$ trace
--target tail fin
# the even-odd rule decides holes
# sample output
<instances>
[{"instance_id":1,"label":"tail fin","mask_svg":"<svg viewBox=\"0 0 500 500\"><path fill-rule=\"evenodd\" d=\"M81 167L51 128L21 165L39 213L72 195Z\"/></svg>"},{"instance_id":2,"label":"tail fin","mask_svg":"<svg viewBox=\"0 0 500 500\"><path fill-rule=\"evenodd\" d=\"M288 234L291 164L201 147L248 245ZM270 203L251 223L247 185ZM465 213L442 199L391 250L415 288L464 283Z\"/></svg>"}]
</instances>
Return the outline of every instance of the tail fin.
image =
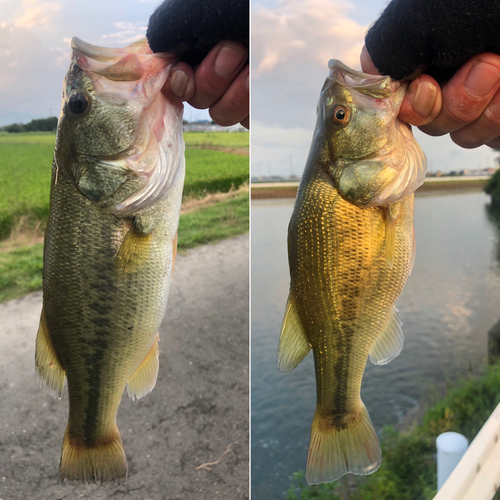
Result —
<instances>
[{"instance_id":1,"label":"tail fin","mask_svg":"<svg viewBox=\"0 0 500 500\"><path fill-rule=\"evenodd\" d=\"M127 476L127 463L122 440L117 427L116 426L113 434L106 439L92 447L89 447L71 436L68 427L65 434L63 442L59 472L60 480L76 481L86 483L102 483L106 481L113 481Z\"/></svg>"},{"instance_id":2,"label":"tail fin","mask_svg":"<svg viewBox=\"0 0 500 500\"><path fill-rule=\"evenodd\" d=\"M351 473L359 475L367 475L377 470L381 463L381 449L367 410L360 399L360 411L356 418L345 422L340 426L336 423L332 423L331 417L322 414L316 409L312 425L309 452L306 473L306 479L309 484L325 483L335 481L347 473Z\"/></svg>"}]
</instances>

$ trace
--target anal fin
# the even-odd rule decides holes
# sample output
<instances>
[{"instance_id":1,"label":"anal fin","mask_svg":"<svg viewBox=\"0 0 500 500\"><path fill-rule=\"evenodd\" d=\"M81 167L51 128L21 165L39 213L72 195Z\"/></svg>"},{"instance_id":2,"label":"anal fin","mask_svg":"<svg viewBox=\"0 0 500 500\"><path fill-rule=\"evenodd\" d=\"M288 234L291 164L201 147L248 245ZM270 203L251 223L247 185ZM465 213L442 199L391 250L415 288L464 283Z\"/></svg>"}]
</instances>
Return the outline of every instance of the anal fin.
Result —
<instances>
[{"instance_id":1,"label":"anal fin","mask_svg":"<svg viewBox=\"0 0 500 500\"><path fill-rule=\"evenodd\" d=\"M305 331L299 316L296 311L294 303L290 293L287 303L285 314L282 325L278 349L278 369L283 373L291 371L301 362L311 349L309 342L306 336Z\"/></svg>"},{"instance_id":2,"label":"anal fin","mask_svg":"<svg viewBox=\"0 0 500 500\"><path fill-rule=\"evenodd\" d=\"M134 374L129 378L127 385L127 392L132 401L136 398L139 399L143 397L153 390L156 383L159 367L159 346L158 348L159 337L157 336L154 343L144 360Z\"/></svg>"},{"instance_id":3,"label":"anal fin","mask_svg":"<svg viewBox=\"0 0 500 500\"><path fill-rule=\"evenodd\" d=\"M39 327L36 340L35 359L36 372L39 380L48 390L52 397L57 399L61 399L64 385L65 373L56 355L49 335L43 310L42 310Z\"/></svg>"},{"instance_id":4,"label":"anal fin","mask_svg":"<svg viewBox=\"0 0 500 500\"><path fill-rule=\"evenodd\" d=\"M370 352L370 360L373 364L380 365L386 364L399 355L403 347L404 339L402 328L402 323L397 313L397 309L394 307L389 315L385 325L375 342Z\"/></svg>"}]
</instances>

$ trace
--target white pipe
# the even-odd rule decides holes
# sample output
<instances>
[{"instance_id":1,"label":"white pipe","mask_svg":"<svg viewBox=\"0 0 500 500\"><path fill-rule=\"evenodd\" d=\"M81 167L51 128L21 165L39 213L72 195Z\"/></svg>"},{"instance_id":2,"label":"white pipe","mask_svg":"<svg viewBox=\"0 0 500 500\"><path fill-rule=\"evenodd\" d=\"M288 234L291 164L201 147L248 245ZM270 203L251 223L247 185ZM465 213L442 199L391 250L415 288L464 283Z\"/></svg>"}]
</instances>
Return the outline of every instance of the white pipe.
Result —
<instances>
[{"instance_id":1,"label":"white pipe","mask_svg":"<svg viewBox=\"0 0 500 500\"><path fill-rule=\"evenodd\" d=\"M468 440L461 434L454 432L445 432L437 437L436 441L437 451L438 492L457 465L467 449L468 445Z\"/></svg>"}]
</instances>

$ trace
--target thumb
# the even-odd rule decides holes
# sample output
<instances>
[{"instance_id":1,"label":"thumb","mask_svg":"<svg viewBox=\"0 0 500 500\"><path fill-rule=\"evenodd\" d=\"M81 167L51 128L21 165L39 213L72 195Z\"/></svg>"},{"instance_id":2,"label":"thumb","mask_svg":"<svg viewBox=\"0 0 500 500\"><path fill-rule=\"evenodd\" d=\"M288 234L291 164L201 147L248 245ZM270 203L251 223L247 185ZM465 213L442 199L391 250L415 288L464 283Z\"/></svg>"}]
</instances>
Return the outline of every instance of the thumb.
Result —
<instances>
[{"instance_id":1,"label":"thumb","mask_svg":"<svg viewBox=\"0 0 500 500\"><path fill-rule=\"evenodd\" d=\"M361 67L363 72L369 74L379 75L380 73L379 72L373 63L365 45L364 45L361 52L360 57Z\"/></svg>"}]
</instances>

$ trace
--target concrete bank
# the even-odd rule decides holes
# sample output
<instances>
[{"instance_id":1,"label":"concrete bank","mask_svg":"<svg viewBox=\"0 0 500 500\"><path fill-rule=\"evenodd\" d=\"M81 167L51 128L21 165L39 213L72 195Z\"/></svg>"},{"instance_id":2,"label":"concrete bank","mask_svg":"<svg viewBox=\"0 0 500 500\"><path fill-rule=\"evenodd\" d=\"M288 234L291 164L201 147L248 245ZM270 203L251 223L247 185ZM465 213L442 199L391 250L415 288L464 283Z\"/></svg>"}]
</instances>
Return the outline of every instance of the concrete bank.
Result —
<instances>
[{"instance_id":1,"label":"concrete bank","mask_svg":"<svg viewBox=\"0 0 500 500\"><path fill-rule=\"evenodd\" d=\"M449 177L427 178L422 186L416 192L416 194L420 193L444 191L455 191L482 190L486 183L488 177L461 177ZM295 198L299 183L297 182L277 182L275 183L253 183L251 186L251 199L278 198Z\"/></svg>"},{"instance_id":2,"label":"concrete bank","mask_svg":"<svg viewBox=\"0 0 500 500\"><path fill-rule=\"evenodd\" d=\"M124 394L118 414L118 426L121 432L129 464L129 477L123 485L62 485L58 480L59 455L68 413L67 392L59 402L39 388L34 371L34 345L41 306L41 291L0 305L0 500L33 499L135 499L139 500L242 499L248 499L248 375L249 300L248 291L248 234L215 244L200 247L178 256L166 314L160 330L160 371L155 389L143 399L133 402ZM217 461L230 448L218 464L196 470L199 465Z\"/></svg>"}]
</instances>

